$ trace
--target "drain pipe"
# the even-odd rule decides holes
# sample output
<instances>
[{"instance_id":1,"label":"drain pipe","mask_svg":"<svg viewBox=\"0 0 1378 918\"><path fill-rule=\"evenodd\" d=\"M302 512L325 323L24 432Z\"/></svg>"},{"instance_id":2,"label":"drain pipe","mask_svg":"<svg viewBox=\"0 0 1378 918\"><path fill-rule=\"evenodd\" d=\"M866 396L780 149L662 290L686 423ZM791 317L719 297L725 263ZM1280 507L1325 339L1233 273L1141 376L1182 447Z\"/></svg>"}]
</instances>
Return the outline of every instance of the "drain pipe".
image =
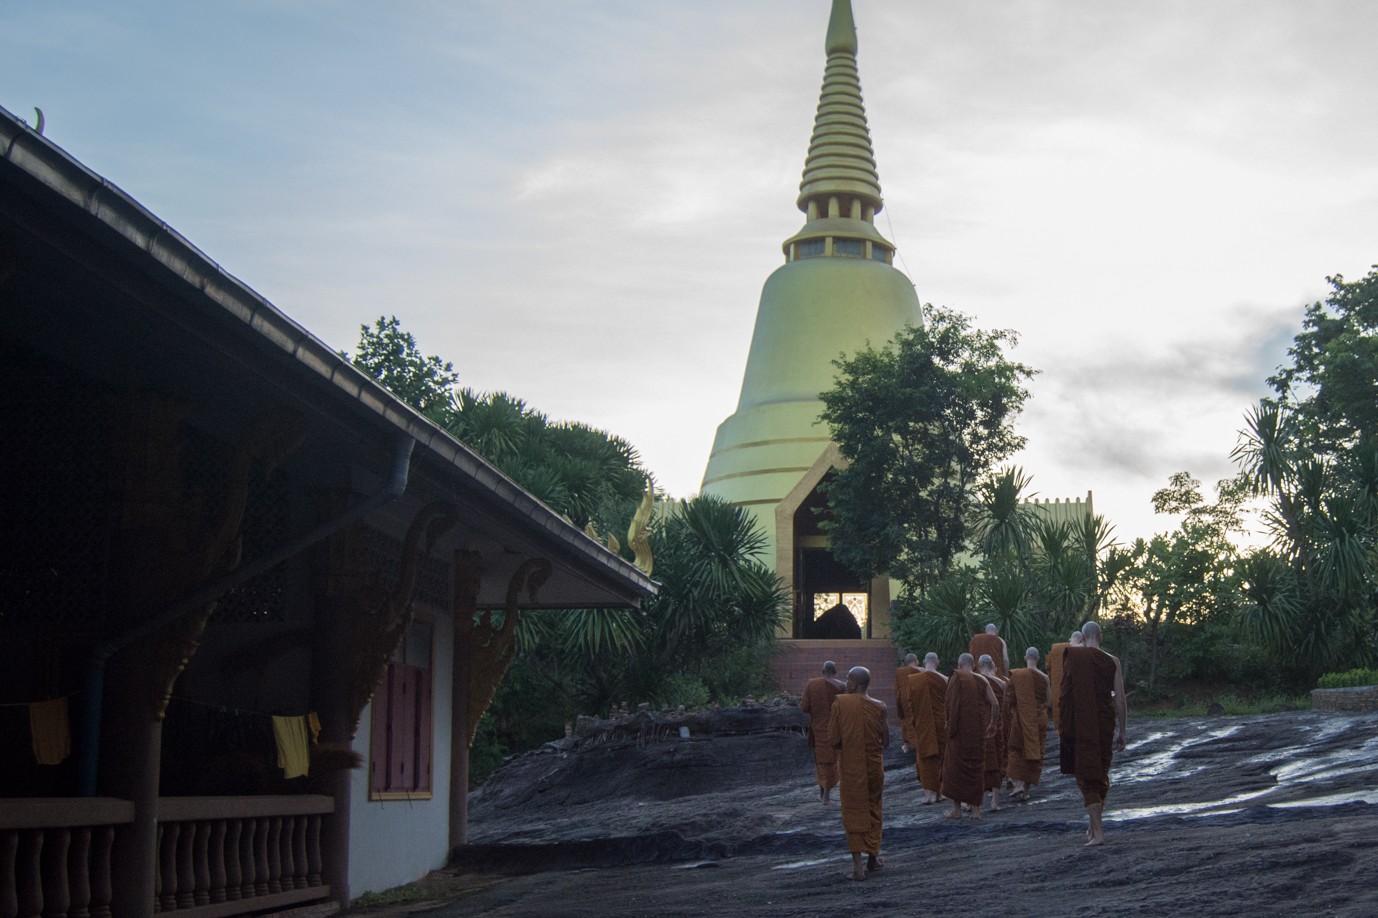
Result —
<instances>
[{"instance_id":1,"label":"drain pipe","mask_svg":"<svg viewBox=\"0 0 1378 918\"><path fill-rule=\"evenodd\" d=\"M223 594L308 549L340 530L401 497L407 486L415 440L403 434L396 442L391 473L380 489L345 512L281 546L272 553L240 566L217 581L199 590L156 617L141 623L98 646L90 656L86 675L82 754L79 773L79 790L82 797L96 796L105 667L110 657L123 648L158 631L192 610L203 607Z\"/></svg>"}]
</instances>

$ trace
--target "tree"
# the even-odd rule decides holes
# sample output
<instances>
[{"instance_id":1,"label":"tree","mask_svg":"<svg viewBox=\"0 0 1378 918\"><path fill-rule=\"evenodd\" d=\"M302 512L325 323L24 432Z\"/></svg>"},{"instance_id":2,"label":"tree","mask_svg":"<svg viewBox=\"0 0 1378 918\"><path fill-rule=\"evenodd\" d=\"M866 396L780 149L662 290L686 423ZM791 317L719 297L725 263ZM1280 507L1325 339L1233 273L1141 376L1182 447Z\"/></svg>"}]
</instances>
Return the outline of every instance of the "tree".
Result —
<instances>
[{"instance_id":1,"label":"tree","mask_svg":"<svg viewBox=\"0 0 1378 918\"><path fill-rule=\"evenodd\" d=\"M1274 540L1270 548L1252 553L1244 565L1244 621L1250 631L1305 681L1329 669L1369 663L1378 658L1378 557L1378 322L1378 269L1350 284L1339 275L1328 279L1332 294L1306 308L1302 329L1289 350L1291 361L1267 381L1278 396L1263 400L1249 412L1234 453L1251 493L1267 502L1264 521Z\"/></svg>"},{"instance_id":2,"label":"tree","mask_svg":"<svg viewBox=\"0 0 1378 918\"><path fill-rule=\"evenodd\" d=\"M1226 479L1217 484L1217 502L1207 504L1201 492L1201 482L1185 471L1170 475L1169 486L1154 493L1152 500L1157 513L1184 515L1176 531L1136 540L1128 552L1128 562L1117 591L1123 609L1142 616L1148 663L1147 689L1156 692L1165 631L1179 624L1198 626L1213 617L1227 618L1237 595L1235 572L1237 552L1230 536L1242 530L1242 508L1247 492L1241 479Z\"/></svg>"},{"instance_id":3,"label":"tree","mask_svg":"<svg viewBox=\"0 0 1378 918\"><path fill-rule=\"evenodd\" d=\"M553 726L572 713L597 713L619 700L681 703L686 690L704 700L731 701L760 688L768 649L788 609L788 593L773 571L756 559L765 539L748 513L712 495L677 502L665 511L649 536L662 589L639 609L527 615L522 619L521 654L547 689L560 699Z\"/></svg>"},{"instance_id":4,"label":"tree","mask_svg":"<svg viewBox=\"0 0 1378 918\"><path fill-rule=\"evenodd\" d=\"M1324 302L1317 302L1306 308L1302 329L1288 351L1292 364L1281 368L1269 381L1282 403L1291 405L1302 425L1302 435L1313 451L1331 455L1364 439L1378 438L1378 265L1360 281L1347 283L1340 274L1326 279L1333 289Z\"/></svg>"},{"instance_id":5,"label":"tree","mask_svg":"<svg viewBox=\"0 0 1378 918\"><path fill-rule=\"evenodd\" d=\"M402 330L396 316L380 317L370 326L361 324L358 350L352 358L342 352L357 367L379 381L396 396L433 421L443 424L451 404L452 391L459 378L452 364L437 357L422 354L413 335Z\"/></svg>"},{"instance_id":6,"label":"tree","mask_svg":"<svg viewBox=\"0 0 1378 918\"><path fill-rule=\"evenodd\" d=\"M1036 371L1006 358L1004 349L1018 343L1012 330L987 331L974 328L970 318L954 310L925 306L926 325L905 327L885 348L839 357L836 385L820 395L824 405L821 415L847 464L826 485L831 518L825 523L834 555L865 580L884 573L901 580L906 590L921 595L948 573L956 556L968 546L969 510L977 483L1025 442L1010 426L1029 395L1023 385Z\"/></svg>"}]
</instances>

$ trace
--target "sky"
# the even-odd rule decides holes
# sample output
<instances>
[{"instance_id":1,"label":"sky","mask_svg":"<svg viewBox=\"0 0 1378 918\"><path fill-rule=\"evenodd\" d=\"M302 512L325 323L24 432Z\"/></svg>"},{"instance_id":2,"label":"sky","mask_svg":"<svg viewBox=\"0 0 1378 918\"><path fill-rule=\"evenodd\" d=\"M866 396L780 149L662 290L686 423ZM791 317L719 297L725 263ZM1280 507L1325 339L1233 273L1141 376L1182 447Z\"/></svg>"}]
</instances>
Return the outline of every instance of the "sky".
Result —
<instances>
[{"instance_id":1,"label":"sky","mask_svg":"<svg viewBox=\"0 0 1378 918\"><path fill-rule=\"evenodd\" d=\"M735 410L761 286L804 219L794 206L823 72L830 0L199 0L12 0L0 5L0 105L32 123L42 107L47 137L129 194L334 349L354 350L361 324L395 314L425 352L453 361L464 386L511 393L555 419L584 421L631 441L660 486L678 497L697 492L717 426ZM1309 303L1325 298L1328 275L1359 280L1378 259L1378 5L1365 0L854 0L862 87L886 202L877 222L923 302L956 307L982 327L1017 330L1014 358L1039 370L1017 429L1029 442L1017 458L1041 499L1092 495L1122 541L1171 529L1177 520L1152 514L1151 494L1184 469L1210 487L1235 469L1228 458L1247 409L1265 394Z\"/></svg>"}]
</instances>

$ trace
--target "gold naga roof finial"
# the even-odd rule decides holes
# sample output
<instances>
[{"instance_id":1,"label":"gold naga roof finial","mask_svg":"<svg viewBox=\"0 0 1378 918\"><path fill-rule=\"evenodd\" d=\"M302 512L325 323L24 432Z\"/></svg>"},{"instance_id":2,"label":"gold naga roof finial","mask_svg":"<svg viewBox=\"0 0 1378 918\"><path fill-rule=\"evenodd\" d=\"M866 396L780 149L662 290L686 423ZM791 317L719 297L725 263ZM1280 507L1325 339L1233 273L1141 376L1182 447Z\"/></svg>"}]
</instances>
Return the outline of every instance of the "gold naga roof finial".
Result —
<instances>
[{"instance_id":1,"label":"gold naga roof finial","mask_svg":"<svg viewBox=\"0 0 1378 918\"><path fill-rule=\"evenodd\" d=\"M649 542L649 527L652 519L655 499L653 480L648 476L644 493L630 523L627 536L629 546L634 553L634 565L649 577L653 571L653 558Z\"/></svg>"}]
</instances>

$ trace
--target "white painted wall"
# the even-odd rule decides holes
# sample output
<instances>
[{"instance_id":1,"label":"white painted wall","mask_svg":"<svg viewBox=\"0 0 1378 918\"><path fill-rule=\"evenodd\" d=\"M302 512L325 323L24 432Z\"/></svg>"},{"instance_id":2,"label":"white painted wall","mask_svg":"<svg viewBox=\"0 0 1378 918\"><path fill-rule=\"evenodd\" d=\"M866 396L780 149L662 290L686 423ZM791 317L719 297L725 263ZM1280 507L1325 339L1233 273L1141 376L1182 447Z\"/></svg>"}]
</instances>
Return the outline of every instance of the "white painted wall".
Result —
<instances>
[{"instance_id":1,"label":"white painted wall","mask_svg":"<svg viewBox=\"0 0 1378 918\"><path fill-rule=\"evenodd\" d=\"M446 864L448 856L448 804L450 773L451 670L453 628L449 617L435 617L433 635L433 656L432 799L370 801L368 793L368 755L371 737L371 706L365 709L352 747L365 755L365 766L351 773L351 813L349 871L352 897L409 883Z\"/></svg>"}]
</instances>

